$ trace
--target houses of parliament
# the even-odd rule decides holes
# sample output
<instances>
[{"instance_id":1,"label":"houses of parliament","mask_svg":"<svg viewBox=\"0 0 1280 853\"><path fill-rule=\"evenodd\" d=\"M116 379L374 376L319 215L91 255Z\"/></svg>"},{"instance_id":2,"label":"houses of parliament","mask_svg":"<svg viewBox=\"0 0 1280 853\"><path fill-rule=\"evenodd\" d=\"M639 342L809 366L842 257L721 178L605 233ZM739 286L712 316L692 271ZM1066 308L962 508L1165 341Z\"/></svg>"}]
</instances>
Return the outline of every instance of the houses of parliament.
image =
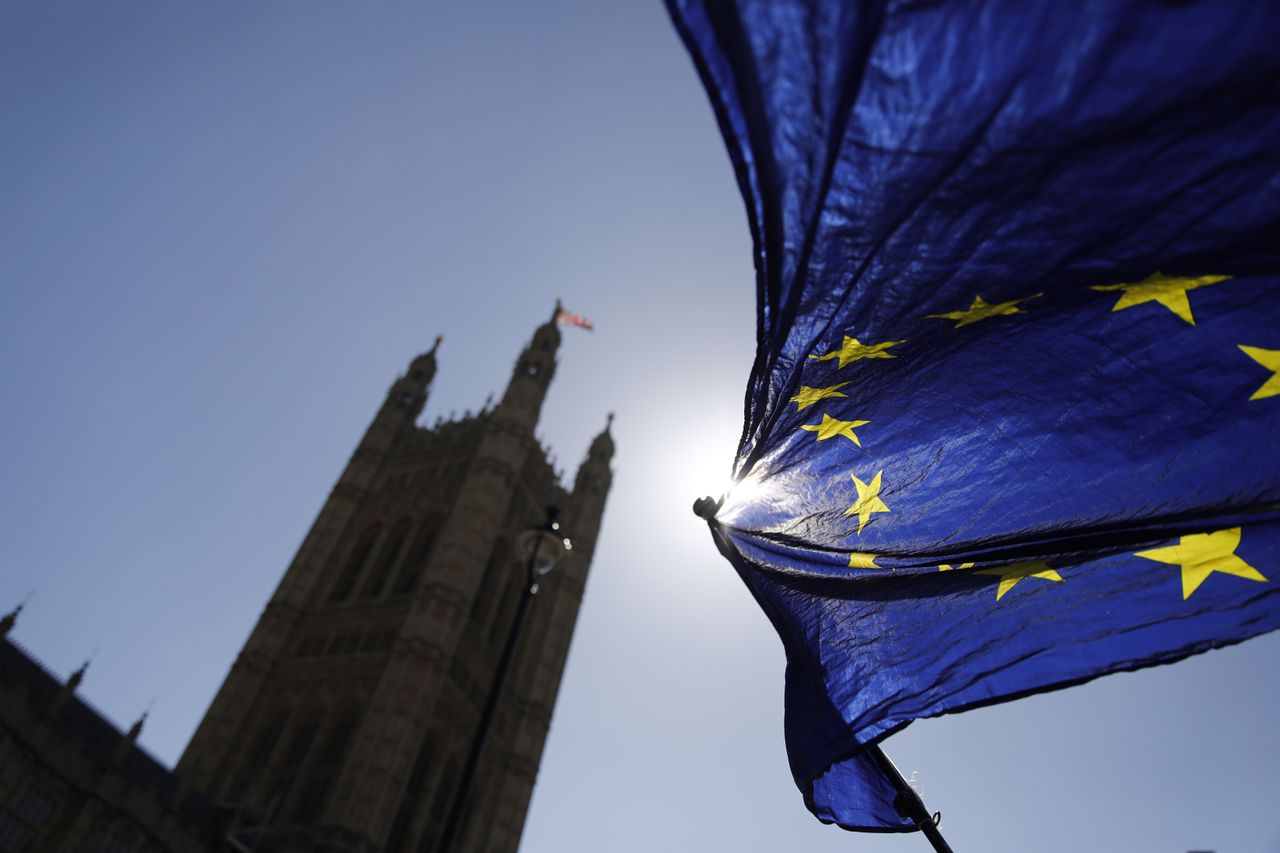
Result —
<instances>
[{"instance_id":1,"label":"houses of parliament","mask_svg":"<svg viewBox=\"0 0 1280 853\"><path fill-rule=\"evenodd\" d=\"M436 371L436 348L419 356L395 379L174 769L160 764L136 744L143 721L122 732L76 694L84 670L58 680L12 639L17 610L0 620L0 853L214 851L281 853L288 851L510 853L519 843L611 482L614 445L608 425L593 441L569 489L562 484L533 432L557 364L559 306L520 353L501 400L480 412L427 429L417 425ZM562 556L545 576L537 544L554 529Z\"/></svg>"}]
</instances>

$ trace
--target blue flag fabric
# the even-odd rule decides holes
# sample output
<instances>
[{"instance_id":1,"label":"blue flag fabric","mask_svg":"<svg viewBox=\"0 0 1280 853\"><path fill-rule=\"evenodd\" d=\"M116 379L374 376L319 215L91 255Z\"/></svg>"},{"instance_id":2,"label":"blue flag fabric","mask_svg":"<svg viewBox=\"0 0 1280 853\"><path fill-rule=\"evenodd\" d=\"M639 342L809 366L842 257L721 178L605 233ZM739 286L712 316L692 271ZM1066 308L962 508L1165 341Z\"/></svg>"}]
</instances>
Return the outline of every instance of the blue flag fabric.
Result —
<instances>
[{"instance_id":1,"label":"blue flag fabric","mask_svg":"<svg viewBox=\"0 0 1280 853\"><path fill-rule=\"evenodd\" d=\"M850 829L909 830L892 806L893 791L864 748L912 721L1180 658L1280 627L1280 50L1280 5L1273 2L1164 2L1004 0L982 3L668 0L670 11L709 92L736 171L754 238L759 310L757 355L748 385L736 483L712 521L713 536L778 630L787 652L786 737L794 777L815 815Z\"/></svg>"}]
</instances>

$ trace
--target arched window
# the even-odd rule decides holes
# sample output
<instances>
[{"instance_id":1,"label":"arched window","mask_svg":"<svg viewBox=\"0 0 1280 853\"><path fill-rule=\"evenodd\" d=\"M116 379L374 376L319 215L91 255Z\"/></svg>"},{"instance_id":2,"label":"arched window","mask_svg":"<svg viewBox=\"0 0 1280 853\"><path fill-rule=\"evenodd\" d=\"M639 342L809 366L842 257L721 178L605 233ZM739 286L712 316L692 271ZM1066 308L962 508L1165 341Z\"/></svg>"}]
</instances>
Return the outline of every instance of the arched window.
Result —
<instances>
[{"instance_id":1,"label":"arched window","mask_svg":"<svg viewBox=\"0 0 1280 853\"><path fill-rule=\"evenodd\" d=\"M382 528L380 523L374 521L366 528L349 554L348 559L331 592L330 602L340 602L346 600L351 594L362 571L378 539Z\"/></svg>"},{"instance_id":2,"label":"arched window","mask_svg":"<svg viewBox=\"0 0 1280 853\"><path fill-rule=\"evenodd\" d=\"M430 812L433 819L439 821L444 819L453 801L459 773L459 762L457 756L452 756L448 760L438 782L432 801Z\"/></svg>"},{"instance_id":3,"label":"arched window","mask_svg":"<svg viewBox=\"0 0 1280 853\"><path fill-rule=\"evenodd\" d=\"M259 769L265 767L272 755L284 731L287 716L282 712L275 712L269 716L266 722L259 731L248 756L247 766L252 769Z\"/></svg>"},{"instance_id":4,"label":"arched window","mask_svg":"<svg viewBox=\"0 0 1280 853\"><path fill-rule=\"evenodd\" d=\"M470 613L470 619L482 633L487 630L497 601L501 599L501 591L505 586L508 552L506 540L501 538L494 544L473 598Z\"/></svg>"},{"instance_id":5,"label":"arched window","mask_svg":"<svg viewBox=\"0 0 1280 853\"><path fill-rule=\"evenodd\" d=\"M491 645L508 635L515 617L515 609L519 604L520 596L524 594L524 585L527 570L517 566L508 558L504 563L506 571L501 575L501 582L495 589L493 595L497 599L494 604L487 628L487 642Z\"/></svg>"},{"instance_id":6,"label":"arched window","mask_svg":"<svg viewBox=\"0 0 1280 853\"><path fill-rule=\"evenodd\" d=\"M360 719L360 714L358 710L352 710L337 718L322 749L317 757L317 763L326 766L335 766L341 762L354 735Z\"/></svg>"},{"instance_id":7,"label":"arched window","mask_svg":"<svg viewBox=\"0 0 1280 853\"><path fill-rule=\"evenodd\" d=\"M294 732L292 737L283 757L283 764L287 767L296 767L304 763L318 729L318 720L313 716L302 721Z\"/></svg>"},{"instance_id":8,"label":"arched window","mask_svg":"<svg viewBox=\"0 0 1280 853\"><path fill-rule=\"evenodd\" d=\"M300 781L299 767L308 761L319 726L318 714L313 710L301 712L296 723L290 727L291 731L287 739L281 742L284 748L276 763L278 768L284 771L273 774L273 783L276 796L283 800L289 798L295 783Z\"/></svg>"},{"instance_id":9,"label":"arched window","mask_svg":"<svg viewBox=\"0 0 1280 853\"><path fill-rule=\"evenodd\" d=\"M397 563L405 544L411 525L410 518L403 518L392 527L384 544L375 560L375 567L366 584L363 593L365 597L372 598L379 596L382 592Z\"/></svg>"},{"instance_id":10,"label":"arched window","mask_svg":"<svg viewBox=\"0 0 1280 853\"><path fill-rule=\"evenodd\" d=\"M404 595L413 591L417 586L431 555L443 517L439 513L427 517L421 524L412 551L406 560L401 561L401 566L392 591L396 595Z\"/></svg>"},{"instance_id":11,"label":"arched window","mask_svg":"<svg viewBox=\"0 0 1280 853\"><path fill-rule=\"evenodd\" d=\"M319 813L333 779L327 776L309 778L294 807L293 814L295 820L302 823L309 823L315 820Z\"/></svg>"},{"instance_id":12,"label":"arched window","mask_svg":"<svg viewBox=\"0 0 1280 853\"><path fill-rule=\"evenodd\" d=\"M425 738L416 758L408 779L388 839L386 850L393 853L408 849L411 828L421 810L420 806L427 775L434 761L437 749L435 733L431 733Z\"/></svg>"},{"instance_id":13,"label":"arched window","mask_svg":"<svg viewBox=\"0 0 1280 853\"><path fill-rule=\"evenodd\" d=\"M472 786L470 795L461 816L458 831L458 848L463 849L484 850L488 848L487 841L493 830L493 822L483 819L491 806L497 806L496 800L502 794L500 781L490 768L478 773Z\"/></svg>"},{"instance_id":14,"label":"arched window","mask_svg":"<svg viewBox=\"0 0 1280 853\"><path fill-rule=\"evenodd\" d=\"M304 823L313 821L323 806L359 721L359 711L350 710L337 717L315 754L308 772L308 782L294 805L293 815L297 821Z\"/></svg>"}]
</instances>

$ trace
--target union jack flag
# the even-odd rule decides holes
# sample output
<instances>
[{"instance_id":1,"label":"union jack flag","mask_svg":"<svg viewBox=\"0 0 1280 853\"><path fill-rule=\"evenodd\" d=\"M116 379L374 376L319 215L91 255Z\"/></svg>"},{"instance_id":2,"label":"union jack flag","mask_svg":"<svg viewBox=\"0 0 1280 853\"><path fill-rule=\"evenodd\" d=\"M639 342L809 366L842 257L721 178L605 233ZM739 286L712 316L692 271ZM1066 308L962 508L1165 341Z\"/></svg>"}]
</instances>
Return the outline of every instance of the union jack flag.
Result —
<instances>
[{"instance_id":1,"label":"union jack flag","mask_svg":"<svg viewBox=\"0 0 1280 853\"><path fill-rule=\"evenodd\" d=\"M580 314L561 309L557 312L556 321L559 324L579 327L593 332L593 324L589 319Z\"/></svg>"}]
</instances>

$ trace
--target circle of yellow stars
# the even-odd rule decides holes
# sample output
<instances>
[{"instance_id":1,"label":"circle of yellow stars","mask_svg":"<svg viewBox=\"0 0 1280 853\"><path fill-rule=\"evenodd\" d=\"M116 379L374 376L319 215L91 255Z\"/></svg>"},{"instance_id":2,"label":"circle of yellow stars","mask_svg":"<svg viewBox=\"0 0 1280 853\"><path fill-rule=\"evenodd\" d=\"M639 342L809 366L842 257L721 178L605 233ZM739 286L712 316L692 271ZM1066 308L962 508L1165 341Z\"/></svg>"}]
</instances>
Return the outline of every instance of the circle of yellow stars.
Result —
<instances>
[{"instance_id":1,"label":"circle of yellow stars","mask_svg":"<svg viewBox=\"0 0 1280 853\"><path fill-rule=\"evenodd\" d=\"M1134 556L1179 567L1185 601L1216 572L1258 582L1268 581L1259 571L1234 553L1242 538L1239 527L1182 536L1176 545L1136 552ZM1172 276L1156 271L1141 281L1091 286L1092 291L1121 293L1111 310L1116 312L1155 302L1191 326L1196 325L1188 292L1231 280L1228 275ZM989 319L1026 313L1021 304L1044 296L1041 292L1029 296L991 303L976 294L967 309L926 315L930 318L954 321L956 330ZM972 573L997 577L996 596L997 603L1027 577L1060 584L1064 580L1058 570L1041 561L1025 561L1006 565L977 569ZM865 343L850 335L844 335L840 347L824 354L808 356L811 361L837 361L837 370L861 360L896 358L889 349L904 344L906 340ZM867 482L850 473L858 496L844 515L858 518L857 531L859 535L875 515L892 512L882 497L884 470L880 470ZM1241 344L1239 350L1272 373L1249 399L1255 401L1280 395L1280 351ZM814 434L817 442L843 436L861 449L862 444L855 430L872 422L862 419L842 420L823 412L821 422L800 425L800 429ZM801 412L825 400L847 398L841 389L851 384L847 381L824 387L801 386L791 400ZM878 555L865 552L850 553L849 568L878 569ZM938 571L974 570L975 562L938 565Z\"/></svg>"}]
</instances>

